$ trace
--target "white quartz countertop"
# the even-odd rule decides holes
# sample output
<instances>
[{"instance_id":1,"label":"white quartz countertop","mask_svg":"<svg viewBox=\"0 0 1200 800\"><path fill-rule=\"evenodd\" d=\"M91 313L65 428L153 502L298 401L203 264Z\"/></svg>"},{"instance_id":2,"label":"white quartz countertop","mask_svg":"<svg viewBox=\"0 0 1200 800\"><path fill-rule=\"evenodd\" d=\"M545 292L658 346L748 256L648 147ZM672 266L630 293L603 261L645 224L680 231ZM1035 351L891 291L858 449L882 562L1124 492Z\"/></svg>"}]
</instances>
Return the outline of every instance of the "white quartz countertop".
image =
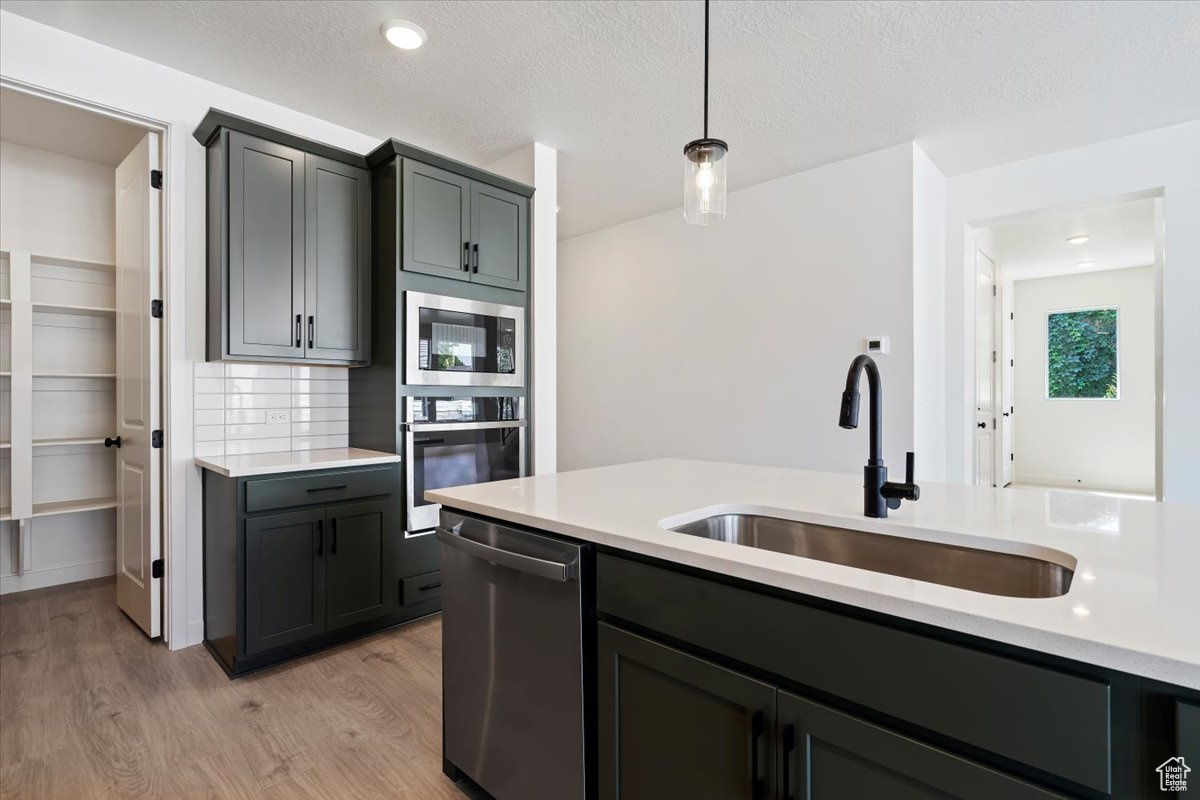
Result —
<instances>
[{"instance_id":1,"label":"white quartz countertop","mask_svg":"<svg viewBox=\"0 0 1200 800\"><path fill-rule=\"evenodd\" d=\"M1200 690L1200 508L1080 492L989 488L921 482L921 500L901 506L882 521L862 516L862 476L695 461L666 459L430 491L425 498L453 507L619 549ZM996 596L673 532L666 528L717 513L763 514L878 533L998 550L1043 558L1075 568L1070 590L1062 597L1029 599Z\"/></svg>"},{"instance_id":2,"label":"white quartz countertop","mask_svg":"<svg viewBox=\"0 0 1200 800\"><path fill-rule=\"evenodd\" d=\"M402 459L401 455L357 448L330 448L304 451L292 451L225 456L197 457L193 460L198 466L228 477L253 476L321 469L352 467L398 462Z\"/></svg>"}]
</instances>

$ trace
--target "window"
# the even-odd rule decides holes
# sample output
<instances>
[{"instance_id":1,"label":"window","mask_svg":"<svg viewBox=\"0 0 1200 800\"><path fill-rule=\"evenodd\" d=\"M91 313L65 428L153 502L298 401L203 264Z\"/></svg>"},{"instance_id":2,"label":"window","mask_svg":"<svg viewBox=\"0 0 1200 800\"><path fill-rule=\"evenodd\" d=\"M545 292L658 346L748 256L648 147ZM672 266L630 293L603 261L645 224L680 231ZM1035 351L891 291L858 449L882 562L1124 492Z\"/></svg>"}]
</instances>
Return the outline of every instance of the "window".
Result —
<instances>
[{"instance_id":1,"label":"window","mask_svg":"<svg viewBox=\"0 0 1200 800\"><path fill-rule=\"evenodd\" d=\"M1108 307L1049 313L1047 317L1047 397L1051 399L1062 398L1086 398L1119 399L1118 338L1118 308Z\"/></svg>"}]
</instances>

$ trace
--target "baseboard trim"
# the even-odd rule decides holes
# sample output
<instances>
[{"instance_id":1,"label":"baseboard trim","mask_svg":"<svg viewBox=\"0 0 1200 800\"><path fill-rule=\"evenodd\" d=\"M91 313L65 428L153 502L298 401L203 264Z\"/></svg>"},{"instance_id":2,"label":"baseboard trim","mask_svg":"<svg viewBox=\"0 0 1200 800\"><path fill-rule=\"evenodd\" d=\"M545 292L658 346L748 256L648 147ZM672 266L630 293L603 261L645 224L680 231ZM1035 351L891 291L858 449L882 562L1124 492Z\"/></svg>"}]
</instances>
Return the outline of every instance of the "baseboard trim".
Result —
<instances>
[{"instance_id":1,"label":"baseboard trim","mask_svg":"<svg viewBox=\"0 0 1200 800\"><path fill-rule=\"evenodd\" d=\"M40 569L18 574L0 576L0 595L25 591L115 575L115 559L106 559L99 561Z\"/></svg>"}]
</instances>

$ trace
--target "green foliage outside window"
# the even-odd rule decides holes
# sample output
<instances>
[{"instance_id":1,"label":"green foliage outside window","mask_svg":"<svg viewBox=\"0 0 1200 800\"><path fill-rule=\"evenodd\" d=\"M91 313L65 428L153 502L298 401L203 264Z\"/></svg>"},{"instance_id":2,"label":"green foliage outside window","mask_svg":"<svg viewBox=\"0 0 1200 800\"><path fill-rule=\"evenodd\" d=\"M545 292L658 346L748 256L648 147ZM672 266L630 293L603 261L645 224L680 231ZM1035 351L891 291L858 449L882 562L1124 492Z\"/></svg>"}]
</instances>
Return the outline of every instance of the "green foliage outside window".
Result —
<instances>
[{"instance_id":1,"label":"green foliage outside window","mask_svg":"<svg viewBox=\"0 0 1200 800\"><path fill-rule=\"evenodd\" d=\"M1118 398L1118 370L1117 310L1112 307L1077 311L1050 313L1047 320L1048 398Z\"/></svg>"}]
</instances>

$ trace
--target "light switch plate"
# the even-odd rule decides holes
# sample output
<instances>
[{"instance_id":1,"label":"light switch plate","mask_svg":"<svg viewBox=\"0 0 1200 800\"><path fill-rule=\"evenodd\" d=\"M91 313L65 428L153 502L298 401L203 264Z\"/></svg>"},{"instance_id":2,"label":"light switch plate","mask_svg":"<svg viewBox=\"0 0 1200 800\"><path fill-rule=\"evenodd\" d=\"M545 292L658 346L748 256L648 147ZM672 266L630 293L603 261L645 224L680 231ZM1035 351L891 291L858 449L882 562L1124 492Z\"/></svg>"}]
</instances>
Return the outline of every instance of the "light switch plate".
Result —
<instances>
[{"instance_id":1,"label":"light switch plate","mask_svg":"<svg viewBox=\"0 0 1200 800\"><path fill-rule=\"evenodd\" d=\"M290 419L290 411L286 410L270 410L267 414L267 424L289 423Z\"/></svg>"},{"instance_id":2,"label":"light switch plate","mask_svg":"<svg viewBox=\"0 0 1200 800\"><path fill-rule=\"evenodd\" d=\"M890 349L890 344L889 337L885 336L874 336L868 337L864 340L864 352L868 354L885 355L889 353Z\"/></svg>"}]
</instances>

